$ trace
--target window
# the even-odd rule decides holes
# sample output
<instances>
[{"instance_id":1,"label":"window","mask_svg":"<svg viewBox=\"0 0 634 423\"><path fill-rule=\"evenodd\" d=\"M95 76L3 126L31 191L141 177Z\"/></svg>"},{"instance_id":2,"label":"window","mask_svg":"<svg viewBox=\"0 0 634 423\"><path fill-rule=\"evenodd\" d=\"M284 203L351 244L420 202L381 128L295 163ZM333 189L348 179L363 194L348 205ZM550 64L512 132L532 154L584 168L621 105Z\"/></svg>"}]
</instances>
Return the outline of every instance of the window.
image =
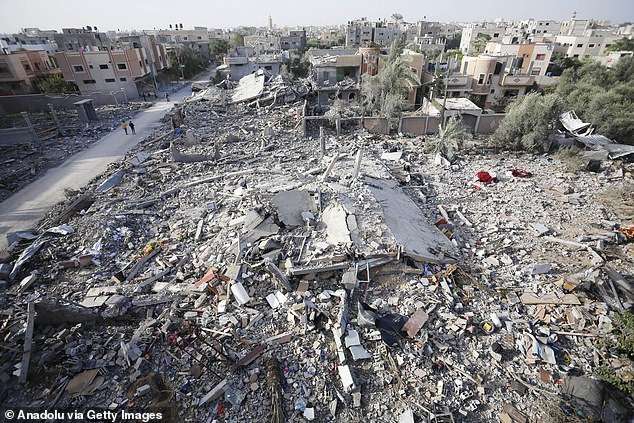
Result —
<instances>
[{"instance_id":1,"label":"window","mask_svg":"<svg viewBox=\"0 0 634 423\"><path fill-rule=\"evenodd\" d=\"M271 65L267 65L263 67L265 68L265 69L269 71L272 71L272 67Z\"/></svg>"},{"instance_id":2,"label":"window","mask_svg":"<svg viewBox=\"0 0 634 423\"><path fill-rule=\"evenodd\" d=\"M101 69L108 69L108 65L106 64L100 64L99 67Z\"/></svg>"},{"instance_id":3,"label":"window","mask_svg":"<svg viewBox=\"0 0 634 423\"><path fill-rule=\"evenodd\" d=\"M595 47L595 44L589 44L588 47L591 48Z\"/></svg>"},{"instance_id":4,"label":"window","mask_svg":"<svg viewBox=\"0 0 634 423\"><path fill-rule=\"evenodd\" d=\"M86 84L95 84L96 82L95 80L91 79L87 80L83 80L83 83Z\"/></svg>"},{"instance_id":5,"label":"window","mask_svg":"<svg viewBox=\"0 0 634 423\"><path fill-rule=\"evenodd\" d=\"M124 82L128 80L127 79L126 77L122 77L121 76L120 81Z\"/></svg>"},{"instance_id":6,"label":"window","mask_svg":"<svg viewBox=\"0 0 634 423\"><path fill-rule=\"evenodd\" d=\"M546 22L545 25L548 26L549 24L549 22Z\"/></svg>"},{"instance_id":7,"label":"window","mask_svg":"<svg viewBox=\"0 0 634 423\"><path fill-rule=\"evenodd\" d=\"M127 65L124 63L117 63L117 68L120 70L125 70L127 69Z\"/></svg>"},{"instance_id":8,"label":"window","mask_svg":"<svg viewBox=\"0 0 634 423\"><path fill-rule=\"evenodd\" d=\"M612 45L610 44L606 44L605 47L606 48L610 47Z\"/></svg>"},{"instance_id":9,"label":"window","mask_svg":"<svg viewBox=\"0 0 634 423\"><path fill-rule=\"evenodd\" d=\"M493 38L498 38L499 37L499 33L494 33L493 36Z\"/></svg>"},{"instance_id":10,"label":"window","mask_svg":"<svg viewBox=\"0 0 634 423\"><path fill-rule=\"evenodd\" d=\"M187 37L183 37L184 40L188 40L188 38Z\"/></svg>"},{"instance_id":11,"label":"window","mask_svg":"<svg viewBox=\"0 0 634 423\"><path fill-rule=\"evenodd\" d=\"M543 54L537 54L535 60L545 60L545 56L547 55Z\"/></svg>"},{"instance_id":12,"label":"window","mask_svg":"<svg viewBox=\"0 0 634 423\"><path fill-rule=\"evenodd\" d=\"M23 67L26 72L30 72L32 71L31 66L27 63L22 63Z\"/></svg>"},{"instance_id":13,"label":"window","mask_svg":"<svg viewBox=\"0 0 634 423\"><path fill-rule=\"evenodd\" d=\"M579 45L578 43L576 47L578 48L582 48L583 46L584 45L580 43Z\"/></svg>"},{"instance_id":14,"label":"window","mask_svg":"<svg viewBox=\"0 0 634 423\"><path fill-rule=\"evenodd\" d=\"M89 66L90 69L93 69L93 65L91 63Z\"/></svg>"},{"instance_id":15,"label":"window","mask_svg":"<svg viewBox=\"0 0 634 423\"><path fill-rule=\"evenodd\" d=\"M491 84L492 80L492 75L490 72L487 76L487 80L486 84L489 85Z\"/></svg>"},{"instance_id":16,"label":"window","mask_svg":"<svg viewBox=\"0 0 634 423\"><path fill-rule=\"evenodd\" d=\"M79 65L74 65L73 68L75 72L84 72L84 70L83 66Z\"/></svg>"},{"instance_id":17,"label":"window","mask_svg":"<svg viewBox=\"0 0 634 423\"><path fill-rule=\"evenodd\" d=\"M579 54L575 54L574 56L573 54L573 58L579 58Z\"/></svg>"},{"instance_id":18,"label":"window","mask_svg":"<svg viewBox=\"0 0 634 423\"><path fill-rule=\"evenodd\" d=\"M486 74L482 73L480 75L479 73L478 84L478 85L482 85L484 83L484 79L485 75Z\"/></svg>"},{"instance_id":19,"label":"window","mask_svg":"<svg viewBox=\"0 0 634 423\"><path fill-rule=\"evenodd\" d=\"M143 63L140 59L139 62L139 67L143 68L141 67L143 67Z\"/></svg>"},{"instance_id":20,"label":"window","mask_svg":"<svg viewBox=\"0 0 634 423\"><path fill-rule=\"evenodd\" d=\"M541 71L541 68L533 68L531 71L531 75L539 75Z\"/></svg>"},{"instance_id":21,"label":"window","mask_svg":"<svg viewBox=\"0 0 634 423\"><path fill-rule=\"evenodd\" d=\"M202 36L198 36L198 38L197 36L198 40L202 40Z\"/></svg>"},{"instance_id":22,"label":"window","mask_svg":"<svg viewBox=\"0 0 634 423\"><path fill-rule=\"evenodd\" d=\"M105 82L115 82L115 79L113 78L107 78L106 77Z\"/></svg>"},{"instance_id":23,"label":"window","mask_svg":"<svg viewBox=\"0 0 634 423\"><path fill-rule=\"evenodd\" d=\"M4 66L0 66L0 74L10 74L8 67Z\"/></svg>"}]
</instances>

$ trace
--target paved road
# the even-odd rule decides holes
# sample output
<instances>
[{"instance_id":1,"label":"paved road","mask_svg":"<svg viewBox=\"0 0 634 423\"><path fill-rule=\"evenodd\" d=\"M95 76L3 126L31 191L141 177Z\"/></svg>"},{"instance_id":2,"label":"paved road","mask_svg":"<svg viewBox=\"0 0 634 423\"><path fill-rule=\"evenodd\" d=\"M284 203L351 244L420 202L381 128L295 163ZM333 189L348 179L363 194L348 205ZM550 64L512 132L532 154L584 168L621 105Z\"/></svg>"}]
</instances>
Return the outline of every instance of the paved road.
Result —
<instances>
[{"instance_id":1,"label":"paved road","mask_svg":"<svg viewBox=\"0 0 634 423\"><path fill-rule=\"evenodd\" d=\"M175 93L170 93L170 102L158 101L151 107L141 112L134 117L136 135L125 135L124 131L120 128L104 136L89 148L71 157L58 167L51 169L40 178L22 189L0 204L0 249L5 248L7 244L6 233L37 227L38 223L54 205L65 199L64 189L77 190L84 186L91 180L105 171L110 163L120 160L129 150L140 142L145 136L158 126L159 121L172 107L175 102L182 101L184 97L191 94L191 85L188 84ZM208 81L209 72L200 75L195 79L201 82Z\"/></svg>"}]
</instances>

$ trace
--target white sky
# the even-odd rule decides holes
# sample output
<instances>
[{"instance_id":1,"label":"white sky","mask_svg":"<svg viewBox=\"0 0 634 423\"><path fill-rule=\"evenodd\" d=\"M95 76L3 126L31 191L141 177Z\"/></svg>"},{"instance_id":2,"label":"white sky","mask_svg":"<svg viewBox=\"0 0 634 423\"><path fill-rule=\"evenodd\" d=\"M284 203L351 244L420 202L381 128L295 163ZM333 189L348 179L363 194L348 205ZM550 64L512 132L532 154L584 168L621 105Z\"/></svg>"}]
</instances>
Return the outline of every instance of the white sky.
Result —
<instances>
[{"instance_id":1,"label":"white sky","mask_svg":"<svg viewBox=\"0 0 634 423\"><path fill-rule=\"evenodd\" d=\"M403 15L406 22L424 19L440 21L474 21L499 17L508 19L529 18L565 20L576 10L578 18L608 19L615 23L634 20L634 0L462 0L444 1L422 0L265 0L220 1L216 0L9 0L0 0L0 33L14 33L25 27L35 27L59 30L63 27L97 26L101 31L114 30L168 28L169 24L182 23L184 28L203 26L211 28L228 28L242 25L249 26L267 26L269 13L275 25L280 26L337 25L364 16L370 19L387 18L393 13L397 12Z\"/></svg>"}]
</instances>

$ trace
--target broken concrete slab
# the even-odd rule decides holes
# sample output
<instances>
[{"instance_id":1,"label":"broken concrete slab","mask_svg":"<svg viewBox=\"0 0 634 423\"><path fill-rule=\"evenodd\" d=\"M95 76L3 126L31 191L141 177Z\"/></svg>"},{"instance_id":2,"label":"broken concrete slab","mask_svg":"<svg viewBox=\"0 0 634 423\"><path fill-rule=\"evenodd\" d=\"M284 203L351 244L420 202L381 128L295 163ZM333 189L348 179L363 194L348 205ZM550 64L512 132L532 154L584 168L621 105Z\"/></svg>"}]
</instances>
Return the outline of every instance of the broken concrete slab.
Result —
<instances>
[{"instance_id":1,"label":"broken concrete slab","mask_svg":"<svg viewBox=\"0 0 634 423\"><path fill-rule=\"evenodd\" d=\"M456 254L453 244L437 228L429 223L418 207L398 186L396 181L365 177L364 181L384 211L384 221L391 231L397 243L401 245L406 255L417 261L429 263L454 263Z\"/></svg>"},{"instance_id":2,"label":"broken concrete slab","mask_svg":"<svg viewBox=\"0 0 634 423\"><path fill-rule=\"evenodd\" d=\"M309 211L314 213L316 212L314 203L309 192L300 190L291 190L277 193L271 200L271 204L277 209L278 220L286 226L291 227L304 226L304 220L302 217L302 212Z\"/></svg>"}]
</instances>

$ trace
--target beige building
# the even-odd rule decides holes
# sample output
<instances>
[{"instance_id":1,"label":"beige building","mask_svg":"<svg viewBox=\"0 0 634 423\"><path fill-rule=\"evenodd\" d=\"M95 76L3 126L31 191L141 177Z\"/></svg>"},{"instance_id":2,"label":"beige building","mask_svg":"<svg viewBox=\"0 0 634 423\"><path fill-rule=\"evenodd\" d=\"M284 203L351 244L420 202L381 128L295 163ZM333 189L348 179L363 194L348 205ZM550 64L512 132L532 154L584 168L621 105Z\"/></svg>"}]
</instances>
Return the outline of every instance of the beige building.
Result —
<instances>
[{"instance_id":1,"label":"beige building","mask_svg":"<svg viewBox=\"0 0 634 423\"><path fill-rule=\"evenodd\" d=\"M34 82L37 77L48 75L57 71L53 63L48 56L46 51L41 50L39 51L20 51L10 54L0 54L0 95L25 94L33 93L36 89Z\"/></svg>"},{"instance_id":2,"label":"beige building","mask_svg":"<svg viewBox=\"0 0 634 423\"><path fill-rule=\"evenodd\" d=\"M62 72L65 80L76 84L82 94L98 93L111 94L121 93L120 99L140 97L135 81L151 74L150 62L144 48L134 48L126 50L118 50L91 52L67 52L57 53L55 57Z\"/></svg>"}]
</instances>

